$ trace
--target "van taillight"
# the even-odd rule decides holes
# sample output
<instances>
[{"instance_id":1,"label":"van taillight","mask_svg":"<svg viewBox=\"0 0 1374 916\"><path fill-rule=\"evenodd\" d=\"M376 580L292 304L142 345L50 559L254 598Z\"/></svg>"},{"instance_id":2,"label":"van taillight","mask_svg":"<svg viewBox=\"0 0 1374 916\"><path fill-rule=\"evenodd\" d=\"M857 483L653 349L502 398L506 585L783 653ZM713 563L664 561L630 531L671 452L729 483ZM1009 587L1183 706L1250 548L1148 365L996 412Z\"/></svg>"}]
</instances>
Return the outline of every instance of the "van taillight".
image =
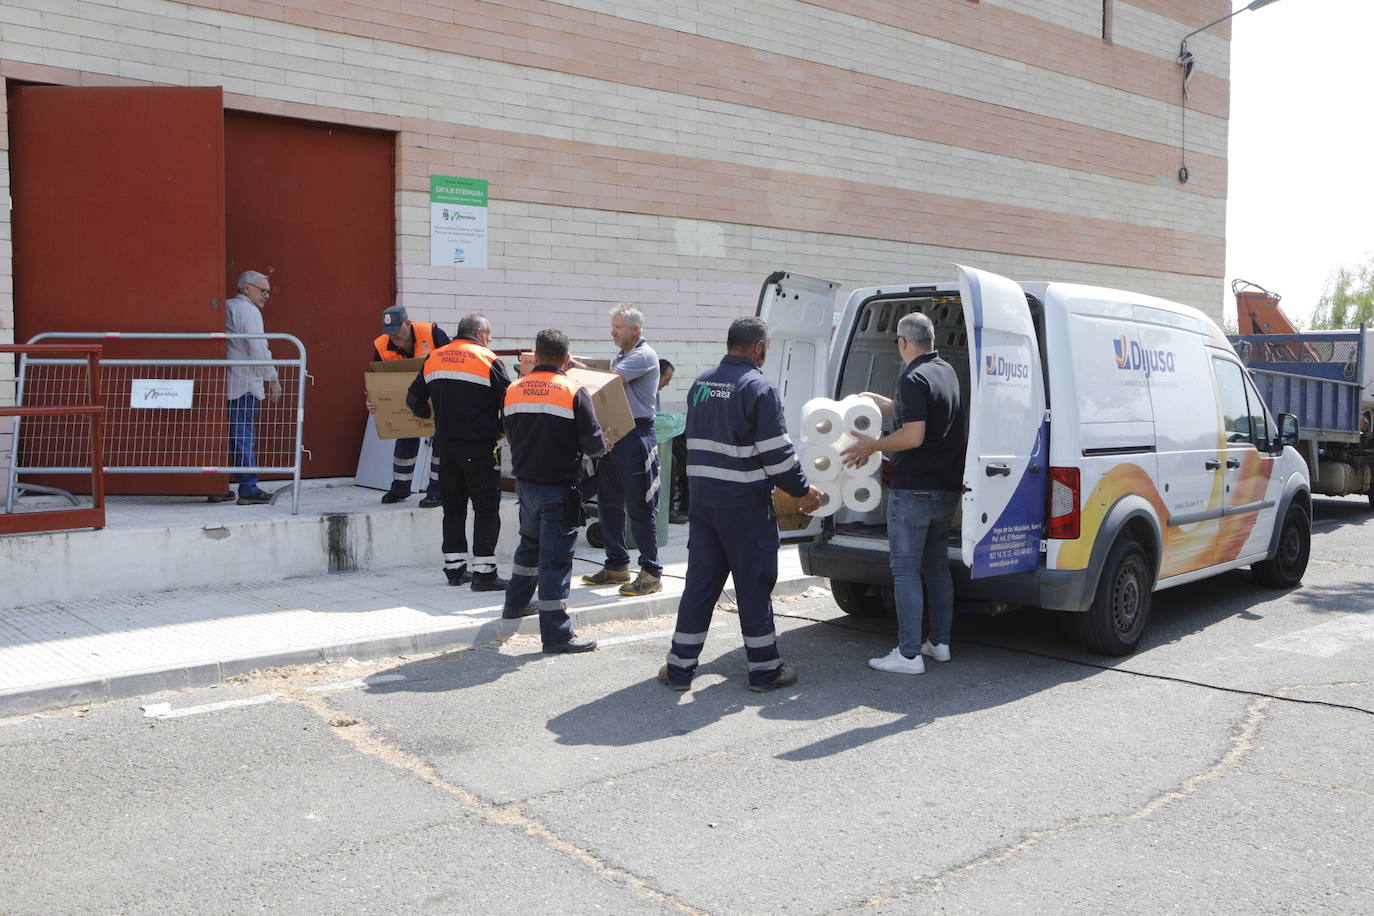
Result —
<instances>
[{"instance_id":1,"label":"van taillight","mask_svg":"<svg viewBox=\"0 0 1374 916\"><path fill-rule=\"evenodd\" d=\"M1080 535L1080 474L1078 468L1050 467L1049 472L1048 511L1047 537L1057 539L1077 539Z\"/></svg>"}]
</instances>

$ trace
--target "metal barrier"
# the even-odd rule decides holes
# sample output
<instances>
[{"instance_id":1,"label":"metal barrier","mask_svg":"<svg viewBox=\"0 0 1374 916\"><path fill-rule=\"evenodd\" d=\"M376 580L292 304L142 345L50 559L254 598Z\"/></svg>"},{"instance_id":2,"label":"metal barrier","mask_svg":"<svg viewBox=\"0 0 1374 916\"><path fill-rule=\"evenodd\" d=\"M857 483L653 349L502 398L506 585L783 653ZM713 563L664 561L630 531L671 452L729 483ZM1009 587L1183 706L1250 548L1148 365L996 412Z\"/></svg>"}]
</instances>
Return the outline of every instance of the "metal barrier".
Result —
<instances>
[{"instance_id":1,"label":"metal barrier","mask_svg":"<svg viewBox=\"0 0 1374 916\"><path fill-rule=\"evenodd\" d=\"M123 341L221 342L258 339L290 343L297 349L297 358L264 360L131 358L104 358L97 403L105 406L103 471L110 474L229 474L242 472L291 474L292 483L273 492L273 503L290 489L293 515L299 512L305 382L308 378L305 347L291 334L52 332L35 335L28 343L57 339ZM20 474L84 474L101 464L76 440L70 427L57 417L41 416L14 426L6 508L11 510L16 490L39 489L18 479ZM231 465L228 438L228 395L231 382L241 387L236 369L249 369L276 366L282 396L261 401L256 420L255 464L251 467ZM26 408L48 406L68 400L75 381L72 369L80 360L20 356L17 383L17 403Z\"/></svg>"},{"instance_id":2,"label":"metal barrier","mask_svg":"<svg viewBox=\"0 0 1374 916\"><path fill-rule=\"evenodd\" d=\"M73 364L86 366L86 387L83 403L6 407L0 407L0 417L15 417L12 435L18 440L20 418L51 418L86 416L87 452L92 458L90 465L92 505L88 508L80 508L14 513L12 500L6 500L6 511L0 518L0 534L13 534L87 527L103 528L105 522L102 426L106 408L96 403L101 386L100 358L103 347L97 345L0 345L0 353L18 353L22 361L31 354L52 358L83 357L69 360ZM75 506L80 504L68 494Z\"/></svg>"}]
</instances>

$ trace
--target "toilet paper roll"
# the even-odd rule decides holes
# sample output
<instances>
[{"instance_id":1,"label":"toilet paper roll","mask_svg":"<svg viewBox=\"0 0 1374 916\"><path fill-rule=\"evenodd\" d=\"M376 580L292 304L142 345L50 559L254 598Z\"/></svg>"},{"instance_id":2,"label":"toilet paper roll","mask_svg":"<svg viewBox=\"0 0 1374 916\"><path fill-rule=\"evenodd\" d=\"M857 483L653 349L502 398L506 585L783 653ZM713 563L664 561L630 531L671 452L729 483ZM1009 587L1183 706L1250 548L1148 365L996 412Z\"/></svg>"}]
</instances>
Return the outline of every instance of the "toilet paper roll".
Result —
<instances>
[{"instance_id":1,"label":"toilet paper roll","mask_svg":"<svg viewBox=\"0 0 1374 916\"><path fill-rule=\"evenodd\" d=\"M821 491L822 497L821 506L809 515L818 518L831 516L843 506L843 491L838 481L813 481L812 485Z\"/></svg>"},{"instance_id":2,"label":"toilet paper roll","mask_svg":"<svg viewBox=\"0 0 1374 916\"><path fill-rule=\"evenodd\" d=\"M845 507L858 512L867 512L876 509L881 503L882 495L880 482L872 478L849 478L843 484L843 503Z\"/></svg>"},{"instance_id":3,"label":"toilet paper roll","mask_svg":"<svg viewBox=\"0 0 1374 916\"><path fill-rule=\"evenodd\" d=\"M839 402L843 424L846 431L857 432L876 438L881 435L881 412L875 403L868 398L857 395L852 395Z\"/></svg>"},{"instance_id":4,"label":"toilet paper roll","mask_svg":"<svg viewBox=\"0 0 1374 916\"><path fill-rule=\"evenodd\" d=\"M802 407L801 422L801 438L803 443L822 445L831 443L845 431L842 414L839 403L829 398L814 398L807 401Z\"/></svg>"},{"instance_id":5,"label":"toilet paper roll","mask_svg":"<svg viewBox=\"0 0 1374 916\"><path fill-rule=\"evenodd\" d=\"M843 472L842 461L838 453L831 445L804 445L801 450L799 460L809 482L832 481L839 479Z\"/></svg>"},{"instance_id":6,"label":"toilet paper roll","mask_svg":"<svg viewBox=\"0 0 1374 916\"><path fill-rule=\"evenodd\" d=\"M842 471L845 476L852 477L866 477L875 474L881 468L882 454L879 450L870 454L859 466L851 467L842 465ZM844 433L830 448L839 453L859 441L856 437L848 433Z\"/></svg>"}]
</instances>

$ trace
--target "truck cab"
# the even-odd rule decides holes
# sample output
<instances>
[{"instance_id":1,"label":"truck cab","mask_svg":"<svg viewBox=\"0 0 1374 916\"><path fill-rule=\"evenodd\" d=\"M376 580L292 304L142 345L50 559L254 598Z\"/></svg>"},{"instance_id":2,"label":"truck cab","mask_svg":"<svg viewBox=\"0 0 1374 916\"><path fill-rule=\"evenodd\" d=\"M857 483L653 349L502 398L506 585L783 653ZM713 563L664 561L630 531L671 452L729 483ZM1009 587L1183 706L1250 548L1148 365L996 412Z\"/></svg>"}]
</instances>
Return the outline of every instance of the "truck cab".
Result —
<instances>
[{"instance_id":1,"label":"truck cab","mask_svg":"<svg viewBox=\"0 0 1374 916\"><path fill-rule=\"evenodd\" d=\"M1310 487L1302 460L1281 434L1219 328L1197 309L1135 293L1062 283L1019 283L987 271L960 266L950 280L860 287L837 301L838 283L782 272L771 275L761 289L758 312L773 332L770 357L763 370L779 386L790 431L799 430L801 405L814 396L840 398L865 391L891 394L902 369L893 340L898 319L909 312L922 311L934 322L937 349L959 376L967 443L962 490L948 551L959 599L995 611L1016 604L1076 612L1083 644L1106 655L1132 652L1144 632L1154 591L1250 564L1261 581L1288 588L1305 572L1310 540ZM812 520L799 551L805 572L829 578L838 605L852 615L881 614L892 605L885 501L870 512L842 509L829 518Z\"/></svg>"}]
</instances>

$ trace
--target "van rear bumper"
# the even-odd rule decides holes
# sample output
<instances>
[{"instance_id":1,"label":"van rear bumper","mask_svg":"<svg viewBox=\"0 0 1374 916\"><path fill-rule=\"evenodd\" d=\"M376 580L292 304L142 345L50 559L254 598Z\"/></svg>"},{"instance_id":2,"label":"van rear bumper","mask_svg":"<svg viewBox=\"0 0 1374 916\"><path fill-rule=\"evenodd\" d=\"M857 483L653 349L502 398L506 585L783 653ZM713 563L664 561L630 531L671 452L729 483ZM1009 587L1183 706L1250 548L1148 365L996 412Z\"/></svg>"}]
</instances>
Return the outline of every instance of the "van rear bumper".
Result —
<instances>
[{"instance_id":1,"label":"van rear bumper","mask_svg":"<svg viewBox=\"0 0 1374 916\"><path fill-rule=\"evenodd\" d=\"M951 561L951 570L957 595L961 598L1079 612L1088 610L1096 582L1087 570L1040 570L976 579L971 579L969 569L960 562ZM893 584L888 555L884 552L812 542L799 545L799 555L803 572L808 575L858 582L890 590Z\"/></svg>"}]
</instances>

